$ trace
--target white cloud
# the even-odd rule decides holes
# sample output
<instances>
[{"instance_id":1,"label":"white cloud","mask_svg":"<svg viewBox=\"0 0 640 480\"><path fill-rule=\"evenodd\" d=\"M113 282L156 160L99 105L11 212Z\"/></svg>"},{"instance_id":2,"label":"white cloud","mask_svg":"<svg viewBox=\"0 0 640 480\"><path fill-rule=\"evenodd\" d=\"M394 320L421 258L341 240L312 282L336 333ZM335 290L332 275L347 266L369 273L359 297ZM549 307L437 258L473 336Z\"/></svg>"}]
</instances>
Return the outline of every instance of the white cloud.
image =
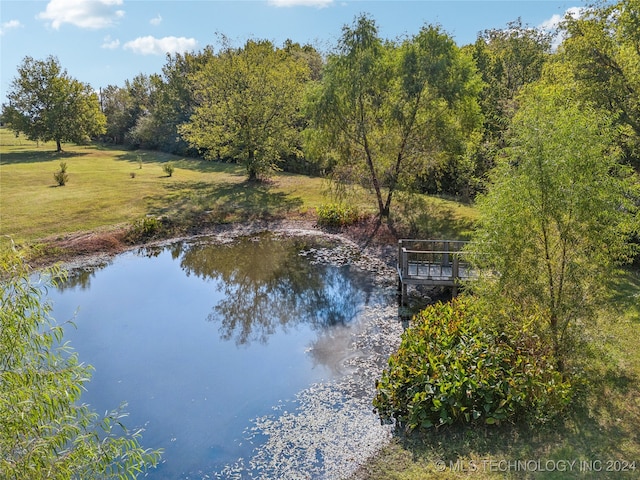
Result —
<instances>
[{"instance_id":1,"label":"white cloud","mask_svg":"<svg viewBox=\"0 0 640 480\"><path fill-rule=\"evenodd\" d=\"M550 31L555 30L563 19L564 17L558 14L554 14L551 18L545 20L540 24L538 28L545 31Z\"/></svg>"},{"instance_id":2,"label":"white cloud","mask_svg":"<svg viewBox=\"0 0 640 480\"><path fill-rule=\"evenodd\" d=\"M551 48L555 52L565 39L564 32L556 30L567 16L575 19L579 18L584 14L585 10L583 7L569 7L563 15L556 14L541 23L537 28L553 35Z\"/></svg>"},{"instance_id":3,"label":"white cloud","mask_svg":"<svg viewBox=\"0 0 640 480\"><path fill-rule=\"evenodd\" d=\"M130 50L137 54L146 55L164 55L168 53L182 53L186 51L194 50L197 45L197 41L193 38L179 37L172 36L161 38L156 38L152 36L138 37L137 39L124 43L123 48Z\"/></svg>"},{"instance_id":4,"label":"white cloud","mask_svg":"<svg viewBox=\"0 0 640 480\"><path fill-rule=\"evenodd\" d=\"M119 47L120 43L119 39L112 39L109 35L104 38L103 43L100 47L104 49L109 49L111 50L116 49Z\"/></svg>"},{"instance_id":5,"label":"white cloud","mask_svg":"<svg viewBox=\"0 0 640 480\"><path fill-rule=\"evenodd\" d=\"M567 16L574 18L579 18L583 12L583 8L579 7L570 7L565 11L564 15L555 14L550 18L542 22L538 27L540 29L549 32L554 31Z\"/></svg>"},{"instance_id":6,"label":"white cloud","mask_svg":"<svg viewBox=\"0 0 640 480\"><path fill-rule=\"evenodd\" d=\"M11 21L3 22L0 26L0 35L4 35L7 31L18 28L22 27L22 25L20 21L16 20L9 20Z\"/></svg>"},{"instance_id":7,"label":"white cloud","mask_svg":"<svg viewBox=\"0 0 640 480\"><path fill-rule=\"evenodd\" d=\"M120 18L124 17L124 11L113 8L123 4L123 0L50 0L46 7L45 11L39 13L36 18L50 21L51 27L57 30L65 23L71 24L81 28L94 29L99 29L108 27L114 24Z\"/></svg>"},{"instance_id":8,"label":"white cloud","mask_svg":"<svg viewBox=\"0 0 640 480\"><path fill-rule=\"evenodd\" d=\"M268 0L268 4L272 6L279 7L287 7L302 6L323 8L328 6L334 3L334 0Z\"/></svg>"},{"instance_id":9,"label":"white cloud","mask_svg":"<svg viewBox=\"0 0 640 480\"><path fill-rule=\"evenodd\" d=\"M157 16L151 19L149 23L155 26L159 25L162 21L162 18L160 14L157 15Z\"/></svg>"}]
</instances>

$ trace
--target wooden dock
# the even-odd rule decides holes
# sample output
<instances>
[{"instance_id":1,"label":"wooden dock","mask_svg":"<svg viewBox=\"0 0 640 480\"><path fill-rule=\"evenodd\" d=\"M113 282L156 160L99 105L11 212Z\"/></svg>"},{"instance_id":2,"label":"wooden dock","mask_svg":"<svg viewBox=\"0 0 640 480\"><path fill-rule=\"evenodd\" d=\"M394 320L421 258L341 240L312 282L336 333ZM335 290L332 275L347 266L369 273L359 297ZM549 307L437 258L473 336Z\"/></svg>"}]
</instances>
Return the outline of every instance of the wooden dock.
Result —
<instances>
[{"instance_id":1,"label":"wooden dock","mask_svg":"<svg viewBox=\"0 0 640 480\"><path fill-rule=\"evenodd\" d=\"M445 286L452 287L454 296L461 282L474 277L469 263L465 261L466 252L461 250L469 242L449 240L428 240L404 239L399 241L398 248L398 262L397 266L398 278L398 289L401 305L405 304L408 285Z\"/></svg>"}]
</instances>

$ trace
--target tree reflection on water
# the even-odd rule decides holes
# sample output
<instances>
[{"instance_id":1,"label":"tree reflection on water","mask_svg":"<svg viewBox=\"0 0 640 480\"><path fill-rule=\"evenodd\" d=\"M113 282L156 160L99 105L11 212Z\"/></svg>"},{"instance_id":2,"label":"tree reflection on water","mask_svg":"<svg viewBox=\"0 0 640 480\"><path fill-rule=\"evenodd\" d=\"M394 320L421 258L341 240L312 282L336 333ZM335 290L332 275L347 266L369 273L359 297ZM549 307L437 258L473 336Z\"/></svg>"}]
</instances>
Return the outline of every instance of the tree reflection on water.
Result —
<instances>
[{"instance_id":1,"label":"tree reflection on water","mask_svg":"<svg viewBox=\"0 0 640 480\"><path fill-rule=\"evenodd\" d=\"M330 326L347 325L355 318L361 306L369 302L373 293L373 287L364 274L354 271L347 266L342 267L314 264L298 253L317 246L317 240L306 238L286 238L267 234L256 237L244 237L229 244L177 244L172 247L174 258L181 254L181 266L187 274L217 281L217 289L225 295L213 308L208 317L209 321L220 323L220 336L226 340L235 339L237 346L257 341L266 344L269 337L279 329L286 331L303 323L310 325L312 329L323 329Z\"/></svg>"}]
</instances>

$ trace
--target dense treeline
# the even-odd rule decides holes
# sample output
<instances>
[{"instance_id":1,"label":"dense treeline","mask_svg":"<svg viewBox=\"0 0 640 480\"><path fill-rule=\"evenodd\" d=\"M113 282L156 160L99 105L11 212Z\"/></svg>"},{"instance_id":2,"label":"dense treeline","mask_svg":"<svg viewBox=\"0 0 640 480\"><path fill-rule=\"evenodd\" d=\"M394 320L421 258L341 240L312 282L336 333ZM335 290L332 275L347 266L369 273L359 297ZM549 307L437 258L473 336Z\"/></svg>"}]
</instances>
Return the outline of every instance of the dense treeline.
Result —
<instances>
[{"instance_id":1,"label":"dense treeline","mask_svg":"<svg viewBox=\"0 0 640 480\"><path fill-rule=\"evenodd\" d=\"M496 154L504 148L506 133L520 102L518 96L526 85L541 82L550 87L571 84L575 101L586 103L613 115L619 127L617 143L624 152L624 161L640 168L640 140L638 52L638 0L625 0L614 5L601 5L583 9L579 18L567 16L558 33L564 42L553 50L551 35L514 20L504 28L480 32L475 43L459 48L445 31L428 25L411 38L396 42L379 38L375 21L364 14L344 29L336 49L324 55L313 47L287 41L281 48L269 42L248 41L243 47L232 47L224 38L217 54L210 46L202 51L169 56L161 75L139 75L122 87L110 86L102 90L101 103L108 122L105 139L120 144L230 161L255 158L269 168L316 174L332 171L338 179L361 183L372 188L409 189L430 193L443 193L470 198L484 188L487 173L494 165ZM259 145L241 137L259 132L259 122L274 122L267 130L278 137L278 145ZM220 102L211 101L216 94L222 99L242 98L243 111L223 112ZM380 213L388 213L387 198L380 200ZM279 97L266 78L270 69L272 86L283 87ZM269 116L269 106L278 110L278 115ZM229 143L246 142L245 150ZM275 78L287 68L295 72Z\"/></svg>"},{"instance_id":2,"label":"dense treeline","mask_svg":"<svg viewBox=\"0 0 640 480\"><path fill-rule=\"evenodd\" d=\"M428 24L416 34L401 40L382 40L374 20L364 14L345 27L336 47L328 53L290 41L279 47L268 41L250 40L238 48L221 36L219 50L209 46L198 52L169 55L160 74L138 75L121 86L110 85L99 90L99 108L105 119L96 118L94 93L84 91L91 107L84 107L83 126L90 115L92 128L81 129L68 122L56 122L66 127L54 129L55 118L45 122L28 117L39 97L29 85L38 61L26 58L3 109L3 119L15 129L37 139L77 141L78 134L97 136L105 142L137 148L155 149L175 154L244 163L249 178L265 176L277 169L310 174L332 174L337 181L366 186L376 192L380 216L387 216L395 190L448 194L470 199L485 189L488 174L506 144L505 139L527 84L544 84L548 89L569 85L572 99L611 116L618 130L614 142L623 153L623 162L640 169L640 53L639 0L622 0L615 4L599 3L565 19L555 37L563 41L554 49L552 35L514 21L504 28L481 32L474 44L458 47L446 32ZM46 74L60 76L61 66L50 56ZM62 71L63 84L78 84Z\"/></svg>"}]
</instances>

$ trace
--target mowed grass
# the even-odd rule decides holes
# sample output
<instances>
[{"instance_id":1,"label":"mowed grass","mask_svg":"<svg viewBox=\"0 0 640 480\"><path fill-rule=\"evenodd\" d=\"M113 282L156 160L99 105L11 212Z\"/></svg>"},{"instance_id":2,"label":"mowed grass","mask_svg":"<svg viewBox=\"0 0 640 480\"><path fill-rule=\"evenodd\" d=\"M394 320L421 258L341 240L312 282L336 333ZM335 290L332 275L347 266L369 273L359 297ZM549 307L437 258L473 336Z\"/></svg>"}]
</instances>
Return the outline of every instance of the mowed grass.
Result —
<instances>
[{"instance_id":1,"label":"mowed grass","mask_svg":"<svg viewBox=\"0 0 640 480\"><path fill-rule=\"evenodd\" d=\"M317 206L334 201L328 193L327 179L279 172L267 183L247 182L243 167L234 164L179 157L159 152L126 150L95 145L63 144L64 153L55 153L55 143L37 143L16 136L7 128L0 128L0 234L11 236L15 242L36 242L45 238L129 224L148 215L165 216L175 222L187 224L198 221L217 223L279 218L314 218ZM397 216L411 224L412 233L433 238L464 238L468 236L476 214L472 207L453 201L419 195L412 198L410 205L398 198L395 210ZM364 214L376 214L376 202L371 192L358 188L349 201ZM66 162L69 179L65 186L57 186L53 175L60 167L60 161ZM175 167L170 178L162 168L169 162Z\"/></svg>"},{"instance_id":2,"label":"mowed grass","mask_svg":"<svg viewBox=\"0 0 640 480\"><path fill-rule=\"evenodd\" d=\"M324 196L325 184L323 179L283 174L277 175L272 182L263 185L247 183L242 166L180 157L156 152L132 151L92 146L64 145L64 153L57 154L53 143L38 144L16 136L3 127L0 134L0 234L12 236L16 242L33 241L47 237L129 223L147 215L164 215L179 220L195 213L214 212L223 220L246 219L260 215L297 214L304 215L326 200ZM53 176L61 161L66 162L69 179L65 186L57 186ZM163 167L169 161L175 168L171 178L164 172Z\"/></svg>"}]
</instances>

